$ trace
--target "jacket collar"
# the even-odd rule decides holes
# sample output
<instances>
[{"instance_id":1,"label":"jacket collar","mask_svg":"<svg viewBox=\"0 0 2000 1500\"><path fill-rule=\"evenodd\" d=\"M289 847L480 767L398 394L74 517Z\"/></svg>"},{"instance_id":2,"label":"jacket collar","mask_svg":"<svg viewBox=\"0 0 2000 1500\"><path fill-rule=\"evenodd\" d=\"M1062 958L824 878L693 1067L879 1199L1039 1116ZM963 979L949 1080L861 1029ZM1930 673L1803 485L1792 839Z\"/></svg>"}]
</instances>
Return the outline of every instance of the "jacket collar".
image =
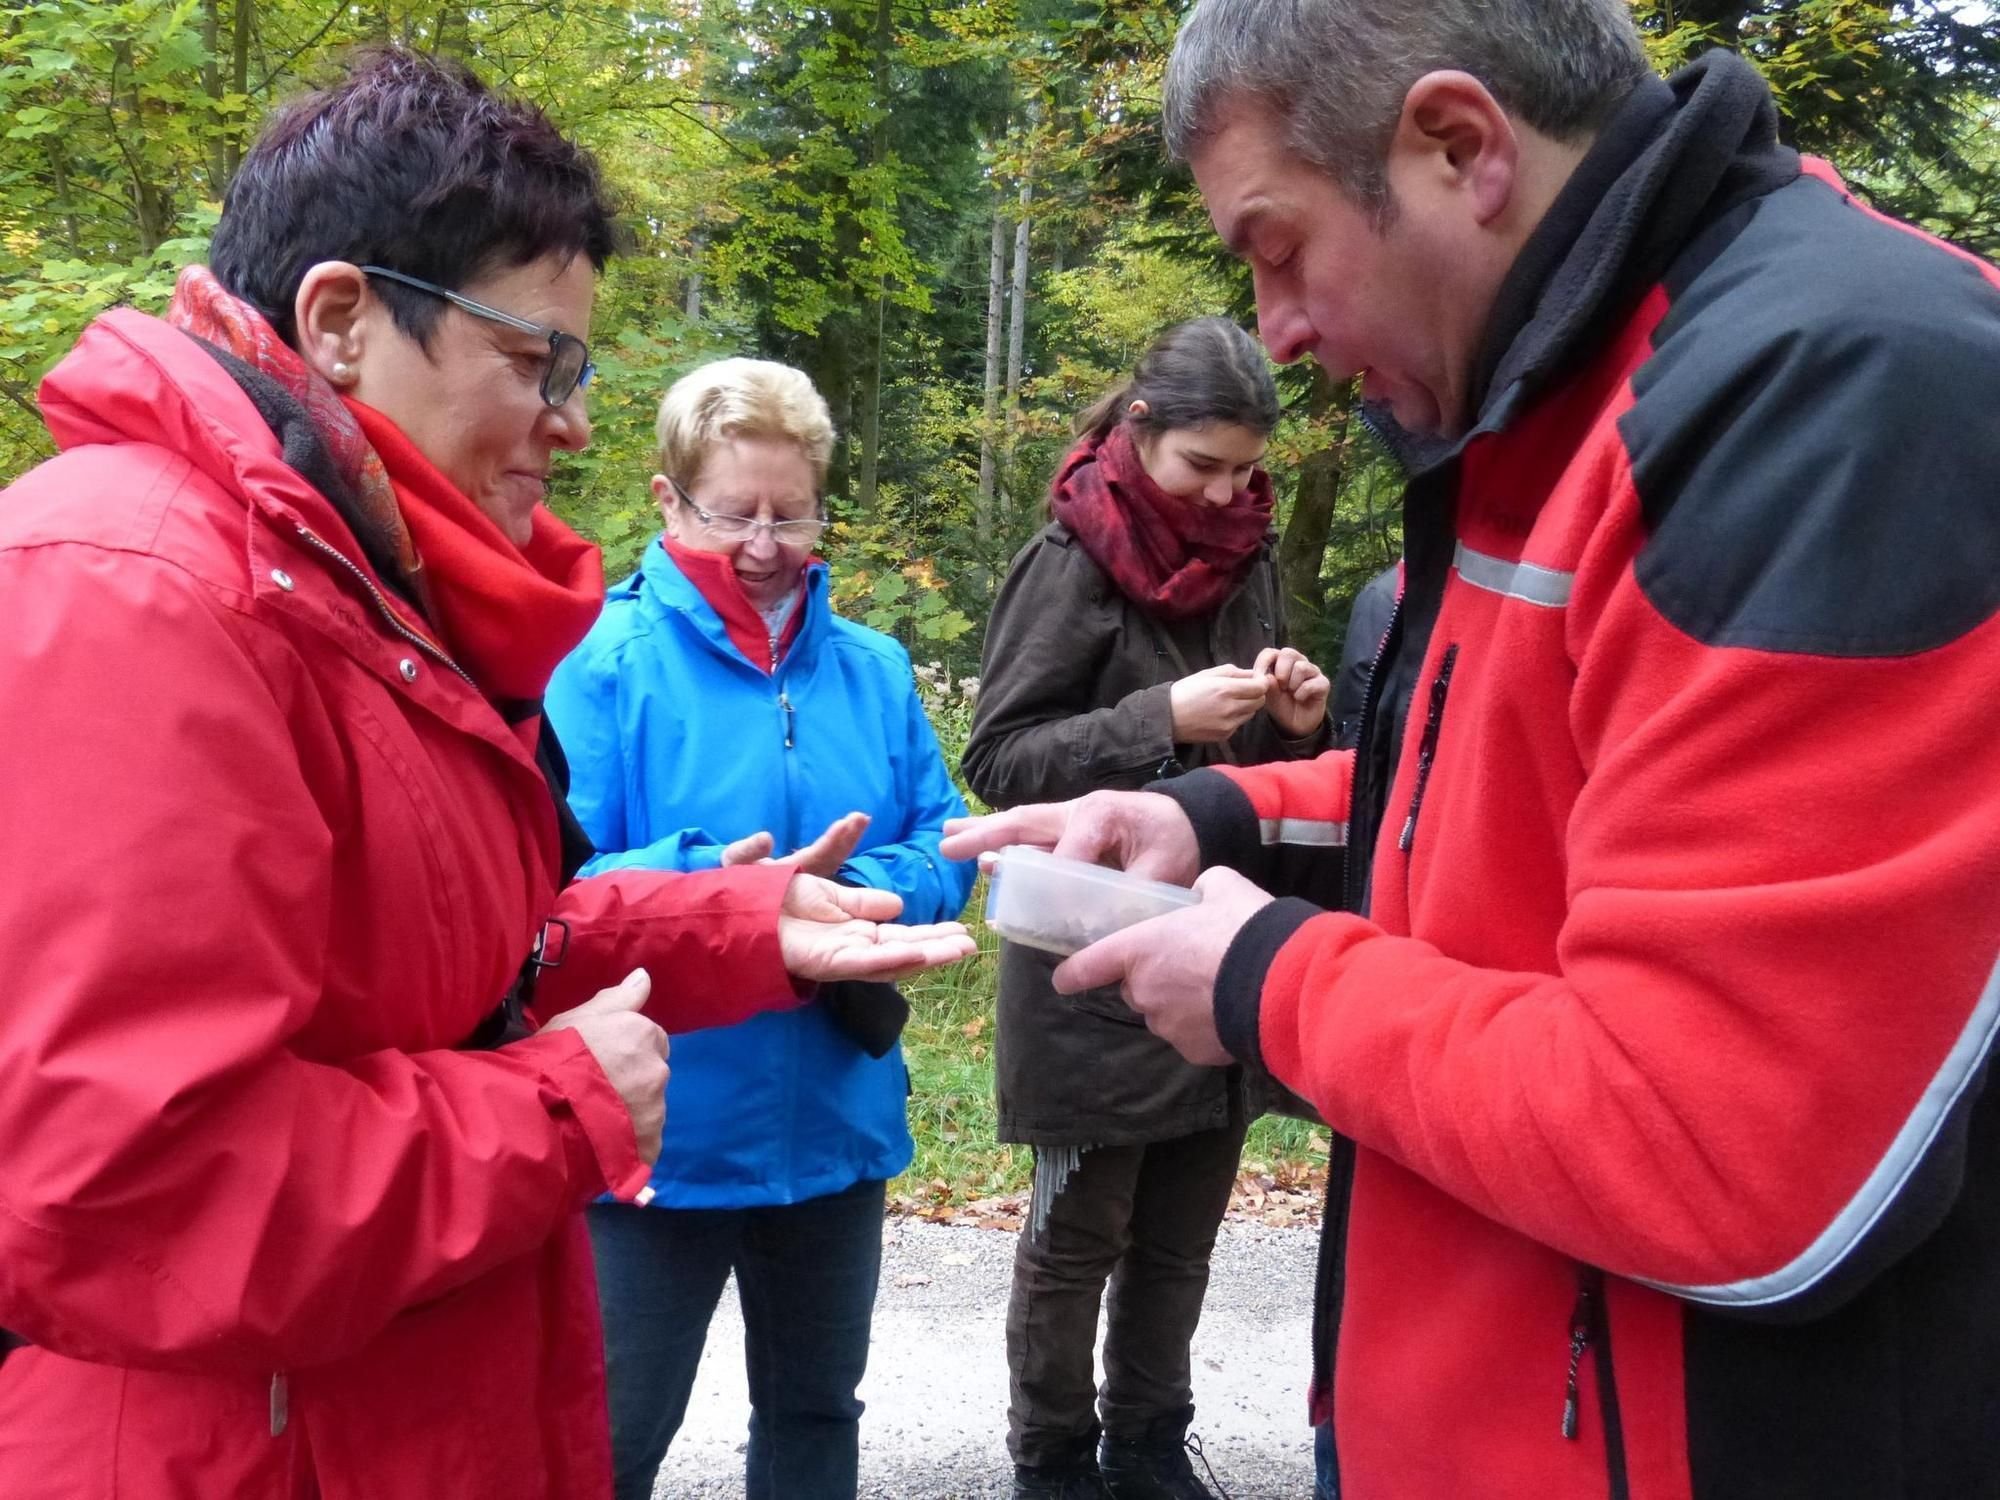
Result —
<instances>
[{"instance_id":1,"label":"jacket collar","mask_svg":"<svg viewBox=\"0 0 2000 1500\"><path fill-rule=\"evenodd\" d=\"M532 720L511 727L445 653L428 622L383 579L340 511L288 459L287 445L210 347L159 319L127 308L97 317L44 381L39 393L43 417L59 449L96 444L138 444L161 449L188 463L266 524L249 526L242 584L258 603L317 630L393 691L450 724L502 748L534 773Z\"/></svg>"},{"instance_id":2,"label":"jacket collar","mask_svg":"<svg viewBox=\"0 0 2000 1500\"><path fill-rule=\"evenodd\" d=\"M232 374L198 339L134 309L115 309L96 318L44 381L39 394L43 417L59 449L94 444L140 443L170 451L259 510L307 526L353 555L362 551L336 507L315 489L309 478L288 464L285 445Z\"/></svg>"},{"instance_id":3,"label":"jacket collar","mask_svg":"<svg viewBox=\"0 0 2000 1500\"><path fill-rule=\"evenodd\" d=\"M766 662L746 653L732 637L729 623L706 593L669 554L658 537L644 550L638 571L611 591L613 597L635 598L653 609L682 616L714 651L769 675ZM815 648L821 635L830 627L829 568L823 560L814 559L805 568L804 597L799 606L797 626L783 660L785 664ZM755 631L760 638L766 634L760 617L756 617ZM744 609L756 614L737 588Z\"/></svg>"},{"instance_id":4,"label":"jacket collar","mask_svg":"<svg viewBox=\"0 0 2000 1500\"><path fill-rule=\"evenodd\" d=\"M1798 156L1777 142L1777 114L1768 87L1750 65L1732 53L1717 49L1665 81L1647 78L1614 114L1522 250L1496 297L1472 383L1477 431L1496 431L1554 378L1589 357L1614 329L1620 313L1656 282L1701 226L1741 201L1770 191L1799 175Z\"/></svg>"}]
</instances>

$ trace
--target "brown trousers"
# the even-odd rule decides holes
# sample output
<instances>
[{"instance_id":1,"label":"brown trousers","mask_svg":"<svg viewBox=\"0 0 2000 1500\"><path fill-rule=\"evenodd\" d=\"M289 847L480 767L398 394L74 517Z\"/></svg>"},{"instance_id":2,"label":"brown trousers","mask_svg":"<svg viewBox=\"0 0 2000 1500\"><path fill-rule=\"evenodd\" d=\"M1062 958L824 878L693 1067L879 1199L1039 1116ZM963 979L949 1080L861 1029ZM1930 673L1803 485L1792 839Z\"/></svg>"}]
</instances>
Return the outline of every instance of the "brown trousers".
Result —
<instances>
[{"instance_id":1,"label":"brown trousers","mask_svg":"<svg viewBox=\"0 0 2000 1500\"><path fill-rule=\"evenodd\" d=\"M1024 1227L1018 1242L1007 1323L1010 1377L1009 1450L1016 1463L1040 1467L1071 1464L1094 1450L1100 1428L1117 1437L1136 1437L1177 1421L1183 1426L1192 1410L1190 1348L1209 1278L1209 1260L1239 1162L1247 1125L1240 1123L1163 1142L1087 1149L1054 1200L1040 1234ZM1095 1331L1109 1281L1102 1395L1094 1380Z\"/></svg>"}]
</instances>

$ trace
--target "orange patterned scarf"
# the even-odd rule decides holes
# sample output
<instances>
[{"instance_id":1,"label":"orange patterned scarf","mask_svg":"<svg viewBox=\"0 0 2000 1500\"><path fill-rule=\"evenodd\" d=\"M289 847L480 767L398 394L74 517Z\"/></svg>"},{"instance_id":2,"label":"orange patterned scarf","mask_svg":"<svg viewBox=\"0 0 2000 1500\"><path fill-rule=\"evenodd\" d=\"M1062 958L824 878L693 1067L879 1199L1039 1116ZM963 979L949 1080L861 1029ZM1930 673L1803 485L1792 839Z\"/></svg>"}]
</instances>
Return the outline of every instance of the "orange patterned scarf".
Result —
<instances>
[{"instance_id":1,"label":"orange patterned scarf","mask_svg":"<svg viewBox=\"0 0 2000 1500\"><path fill-rule=\"evenodd\" d=\"M302 405L338 472L347 483L366 523L374 526L413 585L420 577L420 562L397 503L385 466L334 388L287 345L261 312L225 289L207 266L190 265L181 272L166 316L167 322L232 354L277 383Z\"/></svg>"}]
</instances>

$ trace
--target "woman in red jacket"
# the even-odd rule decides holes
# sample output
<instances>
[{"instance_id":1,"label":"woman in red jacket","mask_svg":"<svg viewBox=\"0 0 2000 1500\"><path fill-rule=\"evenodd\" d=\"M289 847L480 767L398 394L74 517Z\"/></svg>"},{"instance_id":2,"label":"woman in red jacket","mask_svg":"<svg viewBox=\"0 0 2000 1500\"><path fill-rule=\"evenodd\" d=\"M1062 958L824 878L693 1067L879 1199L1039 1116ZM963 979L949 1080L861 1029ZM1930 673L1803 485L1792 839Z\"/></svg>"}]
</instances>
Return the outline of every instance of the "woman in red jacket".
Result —
<instances>
[{"instance_id":1,"label":"woman in red jacket","mask_svg":"<svg viewBox=\"0 0 2000 1500\"><path fill-rule=\"evenodd\" d=\"M531 107L495 98L459 69L392 51L277 115L233 181L208 266L185 271L165 321L122 310L99 319L42 387L42 410L61 453L0 497L0 814L9 865L0 885L0 1327L0 1495L30 1497L608 1495L610 1477L597 1319L579 1208L598 1194L639 1192L658 1144L667 1032L724 1023L798 1000L794 980L889 974L970 950L956 928L892 930L895 898L761 865L691 877L629 873L570 883L588 848L562 804L563 760L538 711L548 673L592 623L603 593L598 555L542 505L553 454L585 445L591 298L615 235L593 163Z\"/></svg>"}]
</instances>

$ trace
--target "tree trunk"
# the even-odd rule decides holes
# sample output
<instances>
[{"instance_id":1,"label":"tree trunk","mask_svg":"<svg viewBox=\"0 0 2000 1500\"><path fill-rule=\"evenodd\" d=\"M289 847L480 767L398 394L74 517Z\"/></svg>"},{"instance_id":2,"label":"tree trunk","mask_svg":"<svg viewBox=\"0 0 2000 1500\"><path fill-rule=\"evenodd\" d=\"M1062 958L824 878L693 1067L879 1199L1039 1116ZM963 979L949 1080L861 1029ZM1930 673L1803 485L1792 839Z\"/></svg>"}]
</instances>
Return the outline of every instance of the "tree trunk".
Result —
<instances>
[{"instance_id":1,"label":"tree trunk","mask_svg":"<svg viewBox=\"0 0 2000 1500\"><path fill-rule=\"evenodd\" d=\"M149 255L165 241L174 215L167 192L153 180L144 163L131 149L127 140L143 140L148 130L144 103L132 78L134 60L130 41L114 42L113 91L105 110L130 177L134 223L142 252ZM122 126L117 114L121 107L130 123Z\"/></svg>"},{"instance_id":2,"label":"tree trunk","mask_svg":"<svg viewBox=\"0 0 2000 1500\"><path fill-rule=\"evenodd\" d=\"M249 84L249 65L254 15L254 0L234 0L233 12L232 61L232 81L234 93L247 96ZM245 119L239 118L225 137L225 179L232 177L241 160Z\"/></svg>"},{"instance_id":3,"label":"tree trunk","mask_svg":"<svg viewBox=\"0 0 2000 1500\"><path fill-rule=\"evenodd\" d=\"M71 195L66 155L56 136L43 136L50 163L58 210L62 216L66 244L71 258L80 258L78 221Z\"/></svg>"},{"instance_id":4,"label":"tree trunk","mask_svg":"<svg viewBox=\"0 0 2000 1500\"><path fill-rule=\"evenodd\" d=\"M464 4L450 4L442 8L435 29L435 51L469 59L474 53L468 9ZM458 44L455 48L451 41L454 25L459 38Z\"/></svg>"},{"instance_id":5,"label":"tree trunk","mask_svg":"<svg viewBox=\"0 0 2000 1500\"><path fill-rule=\"evenodd\" d=\"M1301 463L1294 501L1279 544L1279 571L1291 639L1312 643L1326 639L1325 601L1320 576L1350 447L1351 395L1347 388L1332 381L1324 370L1315 366L1307 412L1316 420L1333 422L1331 445Z\"/></svg>"},{"instance_id":6,"label":"tree trunk","mask_svg":"<svg viewBox=\"0 0 2000 1500\"><path fill-rule=\"evenodd\" d=\"M853 468L856 403L855 343L858 331L854 314L844 311L823 319L816 340L815 368L808 371L827 402L836 427L836 440L828 472L827 493L845 499L850 497Z\"/></svg>"},{"instance_id":7,"label":"tree trunk","mask_svg":"<svg viewBox=\"0 0 2000 1500\"><path fill-rule=\"evenodd\" d=\"M1011 419L1017 404L1024 353L1029 271L1031 182L1024 178L1019 191L1019 214L1014 243L1009 336L1005 393Z\"/></svg>"},{"instance_id":8,"label":"tree trunk","mask_svg":"<svg viewBox=\"0 0 2000 1500\"><path fill-rule=\"evenodd\" d=\"M204 52L202 67L202 80L204 91L211 104L209 124L204 143L210 196L219 201L226 185L229 168L224 146L224 136L228 129L228 118L215 109L223 94L220 60L220 34L219 0L202 0L202 32Z\"/></svg>"},{"instance_id":9,"label":"tree trunk","mask_svg":"<svg viewBox=\"0 0 2000 1500\"><path fill-rule=\"evenodd\" d=\"M865 512L872 512L876 504L878 489L882 391L884 369L887 295L884 287L875 298L872 328L867 335L868 347L858 395L860 455L856 489L857 504Z\"/></svg>"},{"instance_id":10,"label":"tree trunk","mask_svg":"<svg viewBox=\"0 0 2000 1500\"><path fill-rule=\"evenodd\" d=\"M1000 401L1002 333L1004 314L1006 223L1003 208L996 202L992 222L989 264L984 381L984 418L981 437L981 456L975 516L975 531L982 542L990 542L994 536L993 515L997 466L994 440L999 419Z\"/></svg>"},{"instance_id":11,"label":"tree trunk","mask_svg":"<svg viewBox=\"0 0 2000 1500\"><path fill-rule=\"evenodd\" d=\"M858 392L860 452L856 499L864 513L872 513L877 501L887 299L886 277L878 277L871 328L867 331L862 389ZM871 162L877 172L877 210L886 217L889 207L886 190L889 122L892 101L890 97L890 52L893 41L893 0L877 0L874 32L873 75L876 115L871 132Z\"/></svg>"}]
</instances>

